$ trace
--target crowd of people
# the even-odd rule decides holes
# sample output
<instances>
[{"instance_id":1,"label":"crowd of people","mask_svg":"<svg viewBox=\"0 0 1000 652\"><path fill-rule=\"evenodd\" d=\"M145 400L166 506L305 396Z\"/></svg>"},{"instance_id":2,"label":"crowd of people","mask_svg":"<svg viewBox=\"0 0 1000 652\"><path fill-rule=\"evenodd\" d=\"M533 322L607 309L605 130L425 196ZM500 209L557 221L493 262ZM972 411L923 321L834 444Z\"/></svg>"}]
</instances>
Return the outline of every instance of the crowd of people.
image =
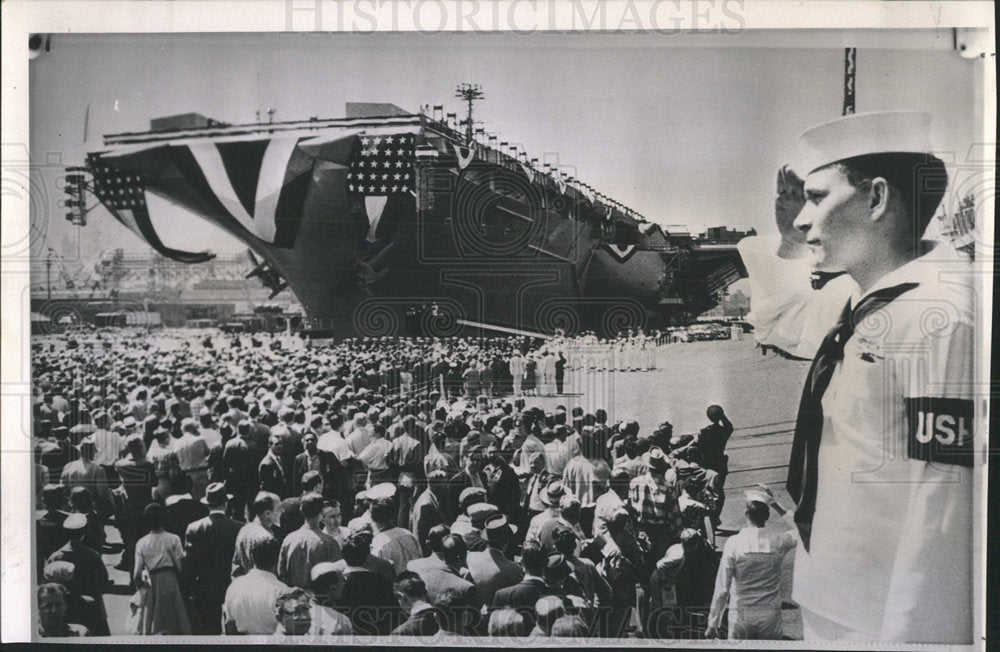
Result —
<instances>
[{"instance_id":1,"label":"crowd of people","mask_svg":"<svg viewBox=\"0 0 1000 652\"><path fill-rule=\"evenodd\" d=\"M539 344L523 338L363 338L320 349L260 338L136 334L105 347L102 338L37 337L33 344L35 391L37 593L41 636L132 634L326 635L563 636L698 638L725 627L708 625L721 552L713 544L725 498L726 444L734 428L719 405L707 408L708 424L694 435L677 436L668 421L646 428L635 421L609 423L606 411L529 406L531 391L560 394L566 359L556 340ZM109 624L103 596L110 584L102 556L108 526L118 530L123 546L119 567L131 578L128 622ZM543 360L540 381L530 385L523 360Z\"/></svg>"}]
</instances>

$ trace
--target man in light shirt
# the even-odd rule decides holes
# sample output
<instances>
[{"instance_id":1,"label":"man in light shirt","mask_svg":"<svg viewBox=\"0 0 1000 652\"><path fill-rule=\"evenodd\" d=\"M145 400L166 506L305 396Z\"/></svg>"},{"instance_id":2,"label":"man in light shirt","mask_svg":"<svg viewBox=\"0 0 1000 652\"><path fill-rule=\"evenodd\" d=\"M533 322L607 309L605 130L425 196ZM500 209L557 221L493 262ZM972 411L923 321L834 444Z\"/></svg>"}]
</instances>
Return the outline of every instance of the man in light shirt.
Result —
<instances>
[{"instance_id":1,"label":"man in light shirt","mask_svg":"<svg viewBox=\"0 0 1000 652\"><path fill-rule=\"evenodd\" d=\"M540 536L543 526L548 522L558 519L561 515L560 502L566 491L562 482L558 480L552 480L540 494L541 503L546 507L545 511L539 513L530 520L525 537L525 544L531 544L540 545Z\"/></svg>"},{"instance_id":2,"label":"man in light shirt","mask_svg":"<svg viewBox=\"0 0 1000 652\"><path fill-rule=\"evenodd\" d=\"M211 411L207 408L201 408L199 413L200 425L200 433L210 448L223 444L221 435L214 421Z\"/></svg>"},{"instance_id":3,"label":"man in light shirt","mask_svg":"<svg viewBox=\"0 0 1000 652\"><path fill-rule=\"evenodd\" d=\"M251 512L254 517L252 521L243 526L237 536L232 564L232 575L236 577L244 574L250 570L253 566L252 554L261 540L277 537L281 513L280 498L275 494L267 492L259 492L252 504ZM275 567L277 563L277 550L275 556Z\"/></svg>"},{"instance_id":4,"label":"man in light shirt","mask_svg":"<svg viewBox=\"0 0 1000 652\"><path fill-rule=\"evenodd\" d=\"M307 494L302 498L300 507L304 523L300 528L288 534L282 542L278 562L278 576L289 585L305 589L309 587L311 579L310 574L312 567L321 562L337 562L341 557L340 547L334 538L322 532L320 517L323 507L323 500L319 494Z\"/></svg>"},{"instance_id":5,"label":"man in light shirt","mask_svg":"<svg viewBox=\"0 0 1000 652\"><path fill-rule=\"evenodd\" d=\"M110 427L110 419L107 413L102 410L96 410L93 415L93 419L96 429L90 436L95 446L94 462L103 468L110 483L117 484L117 474L114 467L124 447L124 439Z\"/></svg>"},{"instance_id":6,"label":"man in light shirt","mask_svg":"<svg viewBox=\"0 0 1000 652\"><path fill-rule=\"evenodd\" d=\"M358 456L359 460L368 471L368 486L372 487L383 482L389 482L393 480L388 463L388 456L393 444L385 438L385 429L380 425L375 425L372 431L373 436L370 442Z\"/></svg>"},{"instance_id":7,"label":"man in light shirt","mask_svg":"<svg viewBox=\"0 0 1000 652\"><path fill-rule=\"evenodd\" d=\"M594 537L608 535L608 525L616 512L621 509L625 509L631 478L628 470L617 468L611 472L608 490L599 497L596 502L593 526Z\"/></svg>"},{"instance_id":8,"label":"man in light shirt","mask_svg":"<svg viewBox=\"0 0 1000 652\"><path fill-rule=\"evenodd\" d=\"M91 437L85 437L77 447L80 455L79 459L68 463L63 469L60 479L62 485L69 488L80 486L88 489L97 501L98 510L103 514L110 514L113 510L113 499L107 477L103 468L93 462L95 451L95 446Z\"/></svg>"},{"instance_id":9,"label":"man in light shirt","mask_svg":"<svg viewBox=\"0 0 1000 652\"><path fill-rule=\"evenodd\" d=\"M782 638L781 599L780 593L782 564L786 554L797 546L798 538L793 531L780 531L764 528L769 516L770 496L758 491L747 491L746 495L745 526L725 543L719 568L705 638L716 638L721 627L724 611L729 608L729 640L778 640Z\"/></svg>"},{"instance_id":10,"label":"man in light shirt","mask_svg":"<svg viewBox=\"0 0 1000 652\"><path fill-rule=\"evenodd\" d=\"M569 431L566 425L558 424L551 433L553 438L544 445L544 451L546 458L546 467L548 471L550 479L561 479L564 469L566 465L572 457L570 448L566 441L569 435ZM548 435L549 433L543 431L543 435Z\"/></svg>"},{"instance_id":11,"label":"man in light shirt","mask_svg":"<svg viewBox=\"0 0 1000 652\"><path fill-rule=\"evenodd\" d=\"M370 509L370 514L375 526L375 534L371 546L371 553L376 556L392 563L394 570L397 575L406 570L407 563L422 556L420 544L414 535L408 530L395 526L395 521L398 511L398 498L394 495L379 497L373 500Z\"/></svg>"},{"instance_id":12,"label":"man in light shirt","mask_svg":"<svg viewBox=\"0 0 1000 652\"><path fill-rule=\"evenodd\" d=\"M350 458L354 458L355 454L346 440L340 430L343 426L343 422L342 418L339 414L331 413L328 418L330 429L326 432L320 435L317 442L317 446L320 450L324 450L334 454L342 464L346 463Z\"/></svg>"},{"instance_id":13,"label":"man in light shirt","mask_svg":"<svg viewBox=\"0 0 1000 652\"><path fill-rule=\"evenodd\" d=\"M274 573L279 555L279 542L272 537L256 541L251 554L254 567L243 575L234 579L227 590L223 608L223 630L226 634L267 635L273 634L277 627L274 609L277 597L291 589L287 585L280 581Z\"/></svg>"},{"instance_id":14,"label":"man in light shirt","mask_svg":"<svg viewBox=\"0 0 1000 652\"><path fill-rule=\"evenodd\" d=\"M180 438L173 440L172 446L177 456L180 469L192 479L192 492L195 498L200 499L204 496L208 481L208 471L210 451L208 444L199 432L197 422L190 418L185 418L182 424L182 434Z\"/></svg>"},{"instance_id":15,"label":"man in light shirt","mask_svg":"<svg viewBox=\"0 0 1000 652\"><path fill-rule=\"evenodd\" d=\"M368 419L368 415L364 413L359 413L355 418L353 428L348 435L346 439L349 448L355 456L359 456L362 452L371 442L373 438L373 433Z\"/></svg>"}]
</instances>

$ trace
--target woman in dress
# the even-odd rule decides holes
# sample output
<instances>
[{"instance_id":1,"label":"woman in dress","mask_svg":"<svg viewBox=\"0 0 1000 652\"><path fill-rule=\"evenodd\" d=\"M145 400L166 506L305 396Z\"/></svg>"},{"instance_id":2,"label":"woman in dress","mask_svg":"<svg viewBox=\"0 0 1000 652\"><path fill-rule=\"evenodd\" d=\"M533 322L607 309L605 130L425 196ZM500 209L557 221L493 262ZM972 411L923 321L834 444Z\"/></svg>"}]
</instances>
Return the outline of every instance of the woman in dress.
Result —
<instances>
[{"instance_id":1,"label":"woman in dress","mask_svg":"<svg viewBox=\"0 0 1000 652\"><path fill-rule=\"evenodd\" d=\"M141 634L190 634L192 631L179 580L183 569L184 554L181 540L177 535L164 531L166 520L165 508L156 502L144 508L144 516L151 531L136 543L134 577L146 594L143 603L143 613L139 626Z\"/></svg>"}]
</instances>

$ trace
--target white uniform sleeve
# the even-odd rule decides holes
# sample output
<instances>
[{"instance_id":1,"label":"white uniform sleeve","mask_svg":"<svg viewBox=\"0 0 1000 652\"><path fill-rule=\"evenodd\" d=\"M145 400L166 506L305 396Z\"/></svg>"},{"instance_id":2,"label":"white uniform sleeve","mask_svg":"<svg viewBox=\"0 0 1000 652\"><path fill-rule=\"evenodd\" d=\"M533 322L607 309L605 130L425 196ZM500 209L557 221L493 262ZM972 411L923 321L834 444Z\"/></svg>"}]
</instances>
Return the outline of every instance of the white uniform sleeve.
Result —
<instances>
[{"instance_id":1,"label":"white uniform sleeve","mask_svg":"<svg viewBox=\"0 0 1000 652\"><path fill-rule=\"evenodd\" d=\"M881 632L884 641L972 644L973 465L974 461L973 366L975 340L971 317L961 298L945 297L934 305L929 300L919 319L922 350L909 356L909 364L898 379L906 408L905 448L910 466L908 503L899 507L905 515L894 561ZM945 326L934 333L934 324Z\"/></svg>"},{"instance_id":2,"label":"white uniform sleeve","mask_svg":"<svg viewBox=\"0 0 1000 652\"><path fill-rule=\"evenodd\" d=\"M797 532L793 530L779 533L775 538L775 544L776 552L783 555L793 550L797 547L799 539Z\"/></svg>"},{"instance_id":3,"label":"white uniform sleeve","mask_svg":"<svg viewBox=\"0 0 1000 652\"><path fill-rule=\"evenodd\" d=\"M746 319L754 328L756 341L760 344L774 346L798 357L812 359L824 337L836 322L848 299L858 286L847 274L833 279L820 290L813 290L810 283L811 264L808 258L784 259L776 255L779 241L774 238L754 236L742 239L737 246L747 270L750 282L751 310Z\"/></svg>"},{"instance_id":4,"label":"white uniform sleeve","mask_svg":"<svg viewBox=\"0 0 1000 652\"><path fill-rule=\"evenodd\" d=\"M735 572L734 538L729 538L724 547L716 579L715 587L708 620L708 626L717 630L721 627L725 611L729 601L730 586Z\"/></svg>"}]
</instances>

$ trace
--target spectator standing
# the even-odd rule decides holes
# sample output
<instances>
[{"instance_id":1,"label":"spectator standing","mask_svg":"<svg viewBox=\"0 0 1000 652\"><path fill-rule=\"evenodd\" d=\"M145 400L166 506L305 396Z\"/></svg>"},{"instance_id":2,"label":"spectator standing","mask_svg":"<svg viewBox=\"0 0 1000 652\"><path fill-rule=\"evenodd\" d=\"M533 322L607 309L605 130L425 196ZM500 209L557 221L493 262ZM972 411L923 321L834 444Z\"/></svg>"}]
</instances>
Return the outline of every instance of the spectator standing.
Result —
<instances>
[{"instance_id":1,"label":"spectator standing","mask_svg":"<svg viewBox=\"0 0 1000 652\"><path fill-rule=\"evenodd\" d=\"M180 438L173 440L172 445L177 456L180 470L188 476L191 481L193 498L200 499L204 497L206 488L208 484L208 473L210 453L210 447L199 431L198 424L194 419L186 418L181 425L182 434Z\"/></svg>"},{"instance_id":2,"label":"spectator standing","mask_svg":"<svg viewBox=\"0 0 1000 652\"><path fill-rule=\"evenodd\" d=\"M254 567L252 555L260 542L273 538L277 541L281 513L280 500L277 495L266 492L260 492L256 497L251 507L251 511L254 516L253 520L242 527L237 535L232 562L232 576L237 577L245 574ZM274 564L276 568L278 551L276 549Z\"/></svg>"},{"instance_id":3,"label":"spectator standing","mask_svg":"<svg viewBox=\"0 0 1000 652\"><path fill-rule=\"evenodd\" d=\"M345 582L339 606L351 620L355 634L374 635L386 635L398 626L399 612L399 604L393 591L393 585L391 580L366 568L366 564L370 551L370 540L365 532L355 532L348 536L342 549L344 565L343 571Z\"/></svg>"},{"instance_id":4,"label":"spectator standing","mask_svg":"<svg viewBox=\"0 0 1000 652\"><path fill-rule=\"evenodd\" d=\"M226 515L229 498L222 483L213 483L207 487L206 494L202 501L208 507L209 515L192 523L187 528L184 539L190 590L195 619L195 634L220 634L222 606L231 579L230 564L235 552L236 540L243 524L230 518Z\"/></svg>"},{"instance_id":5,"label":"spectator standing","mask_svg":"<svg viewBox=\"0 0 1000 652\"><path fill-rule=\"evenodd\" d=\"M375 533L371 546L372 554L391 563L396 574L402 573L406 568L408 562L421 557L421 549L419 541L410 531L395 525L398 506L398 498L393 495L388 496L379 496L374 499L371 506L371 515L375 528Z\"/></svg>"},{"instance_id":6,"label":"spectator standing","mask_svg":"<svg viewBox=\"0 0 1000 652\"><path fill-rule=\"evenodd\" d=\"M497 591L519 583L524 578L524 571L520 566L507 558L506 552L516 532L516 526L511 525L503 514L495 514L486 521L485 528L488 549L481 551L470 551L467 555L467 565L470 577L484 603L491 605Z\"/></svg>"},{"instance_id":7,"label":"spectator standing","mask_svg":"<svg viewBox=\"0 0 1000 652\"><path fill-rule=\"evenodd\" d=\"M73 578L68 587L74 594L88 596L94 600L103 619L107 618L103 595L109 581L107 570L99 553L87 547L83 543L87 526L87 517L82 514L70 514L63 520L63 528L68 542L50 555L46 563L61 561L68 562L74 565Z\"/></svg>"},{"instance_id":8,"label":"spectator standing","mask_svg":"<svg viewBox=\"0 0 1000 652\"><path fill-rule=\"evenodd\" d=\"M270 537L255 540L250 552L252 559L252 568L242 576L235 578L227 589L223 609L223 629L226 634L273 634L278 626L274 616L274 607L277 597L290 589L275 574L280 545L276 538Z\"/></svg>"},{"instance_id":9,"label":"spectator standing","mask_svg":"<svg viewBox=\"0 0 1000 652\"><path fill-rule=\"evenodd\" d=\"M676 541L682 525L678 501L676 475L663 451L656 446L649 451L646 463L648 469L646 473L632 480L630 484L630 502L632 510L637 516L637 525L648 537L652 545L652 552L655 558L661 558L668 547Z\"/></svg>"},{"instance_id":10,"label":"spectator standing","mask_svg":"<svg viewBox=\"0 0 1000 652\"><path fill-rule=\"evenodd\" d=\"M746 494L745 524L739 533L729 538L724 545L706 630L706 638L715 638L720 631L725 610L728 604L728 628L730 640L777 640L782 638L781 598L780 591L782 565L786 554L795 548L798 542L797 536L791 531L776 531L764 529L769 516L770 495L749 490Z\"/></svg>"},{"instance_id":11,"label":"spectator standing","mask_svg":"<svg viewBox=\"0 0 1000 652\"><path fill-rule=\"evenodd\" d=\"M319 518L323 508L322 497L317 494L308 494L301 499L300 509L305 522L298 529L291 532L284 538L280 549L277 570L278 577L287 585L305 589L310 586L311 579L310 572L316 564L324 562L335 562L341 558L341 552L336 540L322 532Z\"/></svg>"},{"instance_id":12,"label":"spectator standing","mask_svg":"<svg viewBox=\"0 0 1000 652\"><path fill-rule=\"evenodd\" d=\"M144 516L151 532L140 539L136 545L134 579L145 593L142 607L141 634L192 634L192 629L181 587L180 579L184 571L185 557L180 537L165 530L167 515L165 509L156 502L145 507Z\"/></svg>"}]
</instances>

